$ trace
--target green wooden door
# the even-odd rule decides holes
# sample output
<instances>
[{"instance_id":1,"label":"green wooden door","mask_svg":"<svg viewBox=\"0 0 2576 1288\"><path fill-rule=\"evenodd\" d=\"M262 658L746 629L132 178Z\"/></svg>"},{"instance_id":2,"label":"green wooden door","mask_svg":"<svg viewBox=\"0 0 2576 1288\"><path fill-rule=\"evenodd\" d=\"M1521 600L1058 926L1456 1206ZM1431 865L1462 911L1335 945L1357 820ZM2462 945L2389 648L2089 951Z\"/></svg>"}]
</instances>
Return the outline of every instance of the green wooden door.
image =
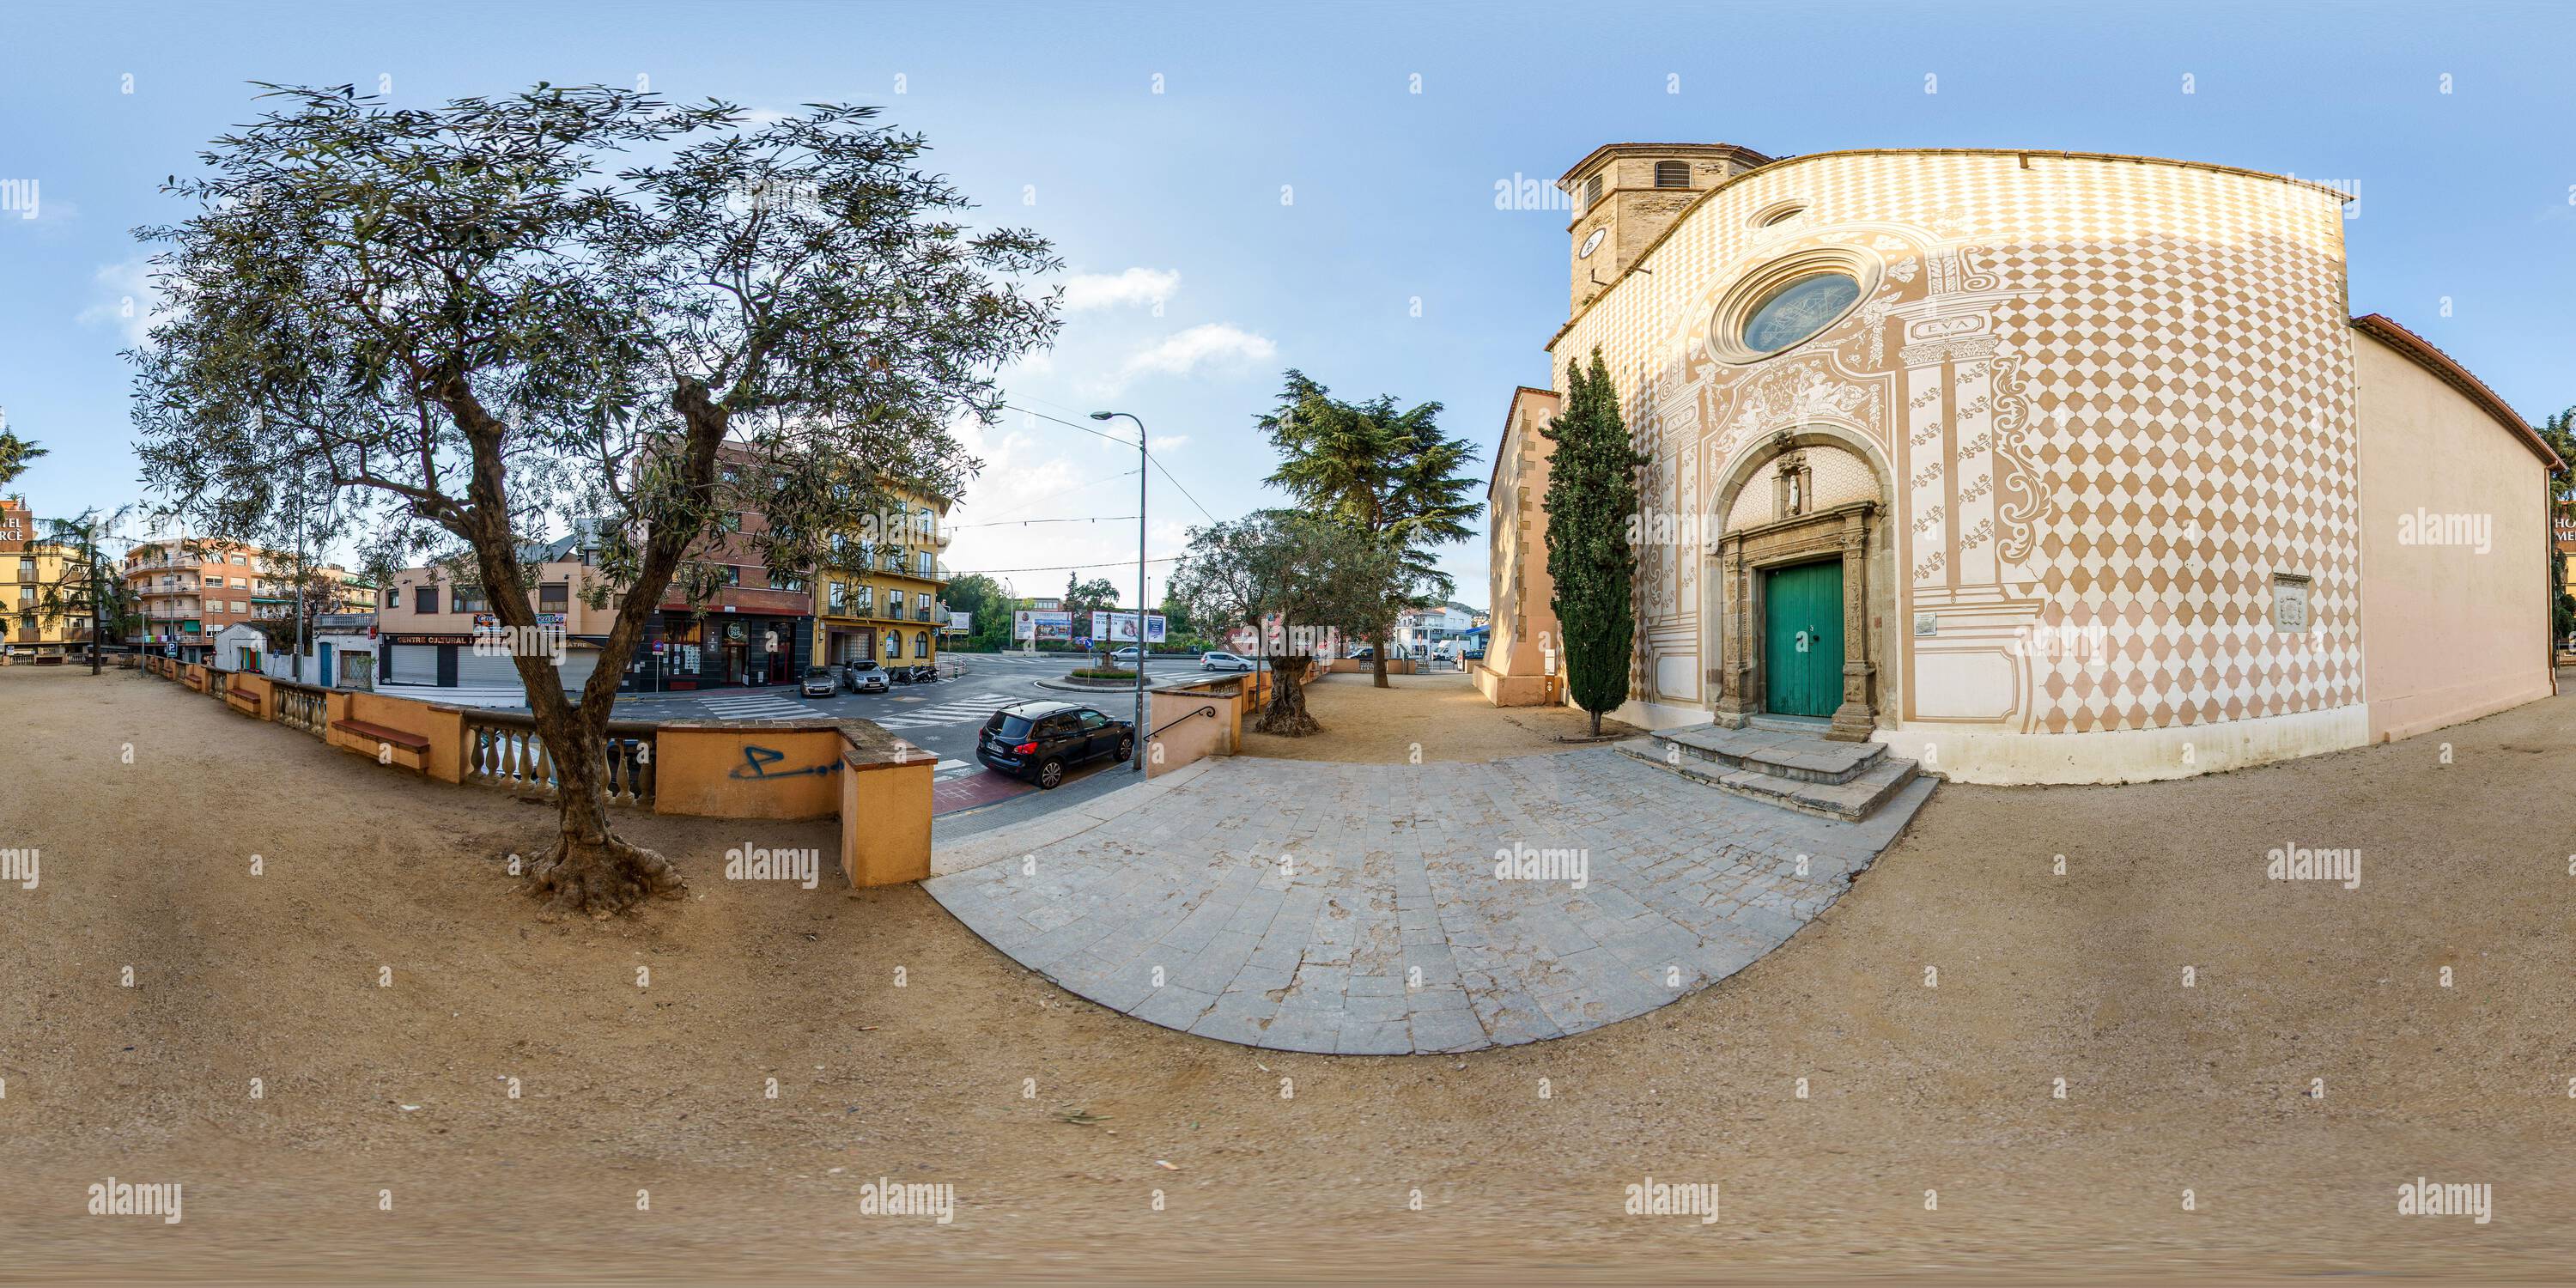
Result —
<instances>
[{"instance_id":1,"label":"green wooden door","mask_svg":"<svg viewBox=\"0 0 2576 1288\"><path fill-rule=\"evenodd\" d=\"M1765 575L1765 638L1766 708L1775 714L1830 717L1842 702L1844 651L1842 610L1842 571L1839 559L1772 570Z\"/></svg>"}]
</instances>

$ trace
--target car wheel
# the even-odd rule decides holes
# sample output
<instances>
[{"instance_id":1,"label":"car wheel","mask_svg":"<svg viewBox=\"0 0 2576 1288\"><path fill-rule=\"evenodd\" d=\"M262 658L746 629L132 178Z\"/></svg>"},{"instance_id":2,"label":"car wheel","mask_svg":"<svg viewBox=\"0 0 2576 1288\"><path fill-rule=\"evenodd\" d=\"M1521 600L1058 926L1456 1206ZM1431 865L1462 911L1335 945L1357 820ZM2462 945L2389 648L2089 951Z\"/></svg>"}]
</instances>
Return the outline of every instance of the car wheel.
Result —
<instances>
[{"instance_id":1,"label":"car wheel","mask_svg":"<svg viewBox=\"0 0 2576 1288\"><path fill-rule=\"evenodd\" d=\"M1134 749L1134 742L1132 737L1122 737L1117 749L1117 759L1121 764L1129 761L1132 757Z\"/></svg>"},{"instance_id":2,"label":"car wheel","mask_svg":"<svg viewBox=\"0 0 2576 1288\"><path fill-rule=\"evenodd\" d=\"M1036 780L1037 784L1041 789L1052 789L1062 783L1064 772L1064 765L1060 759L1050 758L1041 764Z\"/></svg>"}]
</instances>

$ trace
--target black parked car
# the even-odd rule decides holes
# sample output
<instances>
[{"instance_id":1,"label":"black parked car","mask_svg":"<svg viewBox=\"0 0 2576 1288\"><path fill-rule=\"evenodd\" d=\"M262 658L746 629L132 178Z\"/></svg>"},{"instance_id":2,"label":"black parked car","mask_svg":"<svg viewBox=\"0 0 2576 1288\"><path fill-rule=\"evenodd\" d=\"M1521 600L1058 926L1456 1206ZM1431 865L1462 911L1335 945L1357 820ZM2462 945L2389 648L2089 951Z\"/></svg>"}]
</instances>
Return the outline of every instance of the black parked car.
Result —
<instances>
[{"instance_id":1,"label":"black parked car","mask_svg":"<svg viewBox=\"0 0 2576 1288\"><path fill-rule=\"evenodd\" d=\"M1068 768L1102 757L1128 760L1134 749L1133 725L1090 708L1065 702L1040 700L1019 703L996 710L986 721L978 738L977 758L988 767L1050 789L1060 784Z\"/></svg>"}]
</instances>

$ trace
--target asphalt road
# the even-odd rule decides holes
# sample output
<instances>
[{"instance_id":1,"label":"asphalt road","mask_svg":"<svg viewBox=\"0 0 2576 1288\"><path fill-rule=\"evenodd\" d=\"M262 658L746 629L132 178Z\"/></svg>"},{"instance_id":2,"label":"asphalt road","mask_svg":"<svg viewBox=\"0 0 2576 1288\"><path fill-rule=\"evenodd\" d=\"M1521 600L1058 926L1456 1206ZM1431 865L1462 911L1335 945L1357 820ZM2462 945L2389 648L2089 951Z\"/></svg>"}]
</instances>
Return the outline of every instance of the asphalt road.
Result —
<instances>
[{"instance_id":1,"label":"asphalt road","mask_svg":"<svg viewBox=\"0 0 2576 1288\"><path fill-rule=\"evenodd\" d=\"M869 720L941 758L934 772L934 809L941 837L1000 825L1081 800L1134 779L1125 766L1100 761L1069 773L1065 783L1050 792L984 768L974 757L977 732L993 709L1019 701L1046 699L1084 703L1120 719L1132 718L1133 700L1126 692L1072 693L1038 687L1036 680L1061 678L1076 663L1057 654L1031 659L1000 655L956 654L944 659L965 666L964 676L927 685L895 685L885 694L838 694L831 698L801 696L793 685L683 693L625 695L616 702L619 718L757 720L825 718ZM1150 682L1206 673L1193 659L1154 659L1146 667Z\"/></svg>"}]
</instances>

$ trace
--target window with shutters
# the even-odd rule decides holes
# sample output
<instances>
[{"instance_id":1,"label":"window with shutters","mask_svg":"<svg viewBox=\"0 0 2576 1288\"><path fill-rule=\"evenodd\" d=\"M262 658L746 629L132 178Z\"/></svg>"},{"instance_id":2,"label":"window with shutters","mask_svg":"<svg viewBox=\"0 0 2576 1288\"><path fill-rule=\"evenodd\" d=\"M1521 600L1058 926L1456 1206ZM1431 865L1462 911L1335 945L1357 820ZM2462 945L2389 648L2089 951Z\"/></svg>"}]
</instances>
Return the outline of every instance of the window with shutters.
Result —
<instances>
[{"instance_id":1,"label":"window with shutters","mask_svg":"<svg viewBox=\"0 0 2576 1288\"><path fill-rule=\"evenodd\" d=\"M1657 161L1654 173L1654 185L1658 188L1686 188L1690 187L1688 162L1676 160Z\"/></svg>"}]
</instances>

